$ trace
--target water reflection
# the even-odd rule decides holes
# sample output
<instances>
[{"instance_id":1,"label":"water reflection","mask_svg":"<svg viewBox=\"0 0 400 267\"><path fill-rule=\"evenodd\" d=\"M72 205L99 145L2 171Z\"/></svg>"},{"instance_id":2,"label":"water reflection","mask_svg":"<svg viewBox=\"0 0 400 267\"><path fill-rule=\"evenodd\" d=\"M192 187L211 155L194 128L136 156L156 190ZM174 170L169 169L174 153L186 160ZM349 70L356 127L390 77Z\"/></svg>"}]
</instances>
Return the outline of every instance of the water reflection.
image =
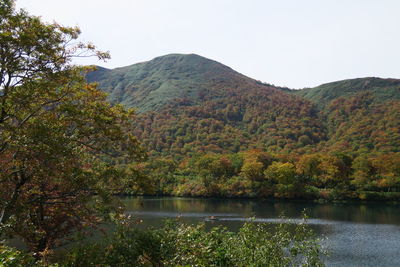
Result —
<instances>
[{"instance_id":1,"label":"water reflection","mask_svg":"<svg viewBox=\"0 0 400 267\"><path fill-rule=\"evenodd\" d=\"M310 219L319 219L329 221L334 221L379 224L391 224L400 225L400 207L397 205L392 205L381 203L360 204L358 203L324 203L324 204L309 202L291 202L287 201L283 202L271 201L266 200L262 201L239 199L210 199L188 198L153 198L127 197L121 199L126 206L128 212L145 212L149 213L166 212L172 212L172 215L165 214L166 217L177 216L201 217L213 215L219 216L223 215L226 216L237 215L241 217L279 218L283 215L292 218L301 218L303 209L305 209Z\"/></svg>"}]
</instances>

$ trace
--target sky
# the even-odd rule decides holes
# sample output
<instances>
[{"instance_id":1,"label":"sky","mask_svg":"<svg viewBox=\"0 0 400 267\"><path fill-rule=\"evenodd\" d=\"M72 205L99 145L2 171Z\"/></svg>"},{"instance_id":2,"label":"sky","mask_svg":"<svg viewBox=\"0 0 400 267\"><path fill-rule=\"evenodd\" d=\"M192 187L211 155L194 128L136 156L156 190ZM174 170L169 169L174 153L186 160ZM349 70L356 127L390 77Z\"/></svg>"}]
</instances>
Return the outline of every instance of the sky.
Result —
<instances>
[{"instance_id":1,"label":"sky","mask_svg":"<svg viewBox=\"0 0 400 267\"><path fill-rule=\"evenodd\" d=\"M112 58L106 62L99 62L94 59L88 59L78 64L94 64L109 68L121 67L149 60L169 53L194 53L218 61L251 78L280 86L295 88L313 87L325 83L339 80L362 77L400 78L400 0L394 0L148 0L17 0L17 7L26 9L32 15L41 16L44 21L49 22L55 21L66 26L79 26L82 31L81 40L93 42L100 50L110 51Z\"/></svg>"}]
</instances>

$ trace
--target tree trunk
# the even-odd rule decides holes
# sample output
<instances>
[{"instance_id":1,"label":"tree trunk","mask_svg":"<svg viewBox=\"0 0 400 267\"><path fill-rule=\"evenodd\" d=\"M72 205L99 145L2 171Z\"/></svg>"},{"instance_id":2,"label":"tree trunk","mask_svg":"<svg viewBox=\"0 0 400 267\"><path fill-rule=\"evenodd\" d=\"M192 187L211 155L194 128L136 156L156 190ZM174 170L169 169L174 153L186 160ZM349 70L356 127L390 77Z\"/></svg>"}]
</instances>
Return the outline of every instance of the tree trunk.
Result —
<instances>
[{"instance_id":1,"label":"tree trunk","mask_svg":"<svg viewBox=\"0 0 400 267\"><path fill-rule=\"evenodd\" d=\"M0 225L2 224L6 224L12 215L12 211L14 210L21 191L21 187L26 183L28 179L26 175L25 175L22 170L18 175L18 172L14 173L15 176L17 181L18 181L15 185L13 192L9 201L7 201L5 205L0 212Z\"/></svg>"}]
</instances>

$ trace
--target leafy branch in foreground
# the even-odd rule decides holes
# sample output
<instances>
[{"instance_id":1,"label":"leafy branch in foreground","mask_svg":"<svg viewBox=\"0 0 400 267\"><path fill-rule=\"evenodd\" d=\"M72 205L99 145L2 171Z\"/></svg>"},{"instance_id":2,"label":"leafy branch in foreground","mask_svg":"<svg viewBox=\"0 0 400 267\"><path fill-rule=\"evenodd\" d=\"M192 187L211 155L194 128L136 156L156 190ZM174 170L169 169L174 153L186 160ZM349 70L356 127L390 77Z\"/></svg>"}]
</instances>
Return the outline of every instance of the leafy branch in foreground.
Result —
<instances>
[{"instance_id":1,"label":"leafy branch in foreground","mask_svg":"<svg viewBox=\"0 0 400 267\"><path fill-rule=\"evenodd\" d=\"M30 249L39 258L49 253L60 241L65 239L70 233L98 223L110 212L119 212L118 205L110 195L120 189L124 183L134 177L123 168L118 168L118 163L131 163L144 159L144 154L137 139L130 133L133 126L134 115L132 110L126 110L121 106L111 106L106 100L106 95L96 89L95 85L87 83L83 75L91 69L71 65L71 58L78 56L96 56L100 59L108 58L107 53L98 52L92 44L82 44L76 41L80 33L79 29L44 23L37 17L31 16L22 10L16 11L12 0L0 0L0 201L0 226L2 234L16 235L22 238Z\"/></svg>"}]
</instances>

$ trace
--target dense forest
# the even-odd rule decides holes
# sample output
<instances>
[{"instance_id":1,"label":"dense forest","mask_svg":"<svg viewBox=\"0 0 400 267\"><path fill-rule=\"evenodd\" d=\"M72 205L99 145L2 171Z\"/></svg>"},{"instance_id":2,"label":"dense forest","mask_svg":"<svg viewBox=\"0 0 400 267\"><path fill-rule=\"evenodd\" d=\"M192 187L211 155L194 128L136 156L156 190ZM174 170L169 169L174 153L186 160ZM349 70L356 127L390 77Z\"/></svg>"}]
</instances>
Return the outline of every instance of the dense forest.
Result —
<instances>
[{"instance_id":1,"label":"dense forest","mask_svg":"<svg viewBox=\"0 0 400 267\"><path fill-rule=\"evenodd\" d=\"M120 103L137 109L138 114L134 132L146 148L151 159L139 166L148 179L146 189L126 191L130 193L188 196L265 197L327 199L372 199L397 200L400 194L400 79L364 78L334 82L316 87L297 90L278 87L248 78L217 62L195 55L173 54L156 58L150 61L112 70L102 68L88 75L88 80L98 82L99 88L109 93L108 99L113 103Z\"/></svg>"}]
</instances>

